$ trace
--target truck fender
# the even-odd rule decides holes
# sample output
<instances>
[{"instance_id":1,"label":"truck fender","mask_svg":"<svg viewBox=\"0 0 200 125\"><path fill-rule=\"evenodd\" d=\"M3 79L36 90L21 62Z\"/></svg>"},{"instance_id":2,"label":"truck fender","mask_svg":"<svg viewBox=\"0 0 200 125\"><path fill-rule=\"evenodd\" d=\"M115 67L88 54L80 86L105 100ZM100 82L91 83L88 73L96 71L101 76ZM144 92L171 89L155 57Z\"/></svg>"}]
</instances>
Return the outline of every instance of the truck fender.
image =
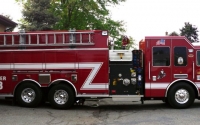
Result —
<instances>
[{"instance_id":1,"label":"truck fender","mask_svg":"<svg viewBox=\"0 0 200 125\"><path fill-rule=\"evenodd\" d=\"M53 81L47 86L50 87L55 84L62 82L63 84L63 82L70 85L74 90L75 94L75 98L77 96L77 92L76 88L73 84L73 83L68 80L64 79L57 79Z\"/></svg>"},{"instance_id":2,"label":"truck fender","mask_svg":"<svg viewBox=\"0 0 200 125\"><path fill-rule=\"evenodd\" d=\"M15 86L13 93L14 95L18 86L25 82L30 82L36 84L40 87L42 86L36 81L32 79L25 79L21 81Z\"/></svg>"},{"instance_id":3,"label":"truck fender","mask_svg":"<svg viewBox=\"0 0 200 125\"><path fill-rule=\"evenodd\" d=\"M179 82L183 81L184 83L184 81L191 85L195 88L196 88L197 95L199 98L200 94L198 88L198 86L193 82L187 79L178 79L172 82L172 83L168 85L165 93L165 97L167 97L168 90L169 90L171 86Z\"/></svg>"}]
</instances>

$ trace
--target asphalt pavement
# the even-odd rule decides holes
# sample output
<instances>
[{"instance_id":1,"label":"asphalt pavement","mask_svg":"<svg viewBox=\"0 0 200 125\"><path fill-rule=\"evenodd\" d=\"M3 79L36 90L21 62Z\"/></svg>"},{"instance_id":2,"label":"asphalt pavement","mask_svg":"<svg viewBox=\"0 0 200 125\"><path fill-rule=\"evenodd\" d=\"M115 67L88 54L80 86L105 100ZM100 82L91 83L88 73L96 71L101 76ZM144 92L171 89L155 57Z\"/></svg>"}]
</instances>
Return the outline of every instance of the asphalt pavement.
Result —
<instances>
[{"instance_id":1,"label":"asphalt pavement","mask_svg":"<svg viewBox=\"0 0 200 125\"><path fill-rule=\"evenodd\" d=\"M115 102L105 99L106 100L94 101L86 101L84 105L76 105L72 108L68 110L60 110L54 109L47 103L40 106L36 108L28 108L20 107L16 105L12 105L11 101L0 100L0 125L181 125L200 125L199 115L200 117L200 101L196 100L194 104L190 108L186 109L174 109L168 106L161 101L145 101L143 105L139 102L130 102L126 103L122 102Z\"/></svg>"}]
</instances>

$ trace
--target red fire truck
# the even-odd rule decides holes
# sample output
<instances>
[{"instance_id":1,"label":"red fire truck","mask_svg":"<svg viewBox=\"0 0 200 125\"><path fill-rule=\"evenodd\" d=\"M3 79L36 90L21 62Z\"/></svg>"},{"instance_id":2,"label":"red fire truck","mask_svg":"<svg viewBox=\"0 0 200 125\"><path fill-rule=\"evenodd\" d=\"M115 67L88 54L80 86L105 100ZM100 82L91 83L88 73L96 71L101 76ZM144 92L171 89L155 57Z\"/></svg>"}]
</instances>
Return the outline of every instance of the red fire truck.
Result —
<instances>
[{"instance_id":1,"label":"red fire truck","mask_svg":"<svg viewBox=\"0 0 200 125\"><path fill-rule=\"evenodd\" d=\"M186 108L192 105L195 99L199 99L200 95L200 47L193 46L185 37L177 36L145 37L144 41L140 43L140 50L108 50L108 32L99 30L89 30L87 31L47 31L27 32L23 31L17 32L4 32L0 33L0 97L9 98L13 98L20 106L31 107L35 107L43 101L47 101L55 108L65 109L73 106L75 102L82 101L89 98L110 98L114 101L140 101L143 103L144 100L162 100L169 104L175 108Z\"/></svg>"}]
</instances>

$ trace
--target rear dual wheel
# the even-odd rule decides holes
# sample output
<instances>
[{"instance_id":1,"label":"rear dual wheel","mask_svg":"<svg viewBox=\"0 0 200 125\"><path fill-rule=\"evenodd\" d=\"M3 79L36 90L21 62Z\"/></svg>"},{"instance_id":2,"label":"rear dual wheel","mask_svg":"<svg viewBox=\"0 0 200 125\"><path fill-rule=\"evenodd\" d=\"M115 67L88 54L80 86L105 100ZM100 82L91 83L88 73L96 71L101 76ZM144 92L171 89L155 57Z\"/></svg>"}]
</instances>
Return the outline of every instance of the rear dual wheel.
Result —
<instances>
[{"instance_id":1,"label":"rear dual wheel","mask_svg":"<svg viewBox=\"0 0 200 125\"><path fill-rule=\"evenodd\" d=\"M54 86L50 89L48 97L50 103L54 108L61 109L67 109L71 107L72 106L73 106L75 100L75 96L73 90L68 86L63 84L59 84Z\"/></svg>"},{"instance_id":2,"label":"rear dual wheel","mask_svg":"<svg viewBox=\"0 0 200 125\"><path fill-rule=\"evenodd\" d=\"M38 106L39 102L40 103L42 99L42 92L39 86L38 86L34 84L29 83L25 83L23 84L22 84L17 88L16 93L16 100L20 106L27 107L34 107Z\"/></svg>"}]
</instances>

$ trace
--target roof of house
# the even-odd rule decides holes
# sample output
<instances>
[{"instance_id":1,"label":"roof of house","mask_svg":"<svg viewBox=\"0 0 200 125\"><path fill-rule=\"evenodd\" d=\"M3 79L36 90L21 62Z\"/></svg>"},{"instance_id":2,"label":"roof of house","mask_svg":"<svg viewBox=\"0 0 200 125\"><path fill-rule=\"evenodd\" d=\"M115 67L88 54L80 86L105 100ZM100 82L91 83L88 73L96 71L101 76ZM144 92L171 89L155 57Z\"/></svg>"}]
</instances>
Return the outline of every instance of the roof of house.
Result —
<instances>
[{"instance_id":1,"label":"roof of house","mask_svg":"<svg viewBox=\"0 0 200 125\"><path fill-rule=\"evenodd\" d=\"M18 24L13 21L7 18L2 15L0 15L0 24L1 24L8 27L14 27Z\"/></svg>"}]
</instances>

